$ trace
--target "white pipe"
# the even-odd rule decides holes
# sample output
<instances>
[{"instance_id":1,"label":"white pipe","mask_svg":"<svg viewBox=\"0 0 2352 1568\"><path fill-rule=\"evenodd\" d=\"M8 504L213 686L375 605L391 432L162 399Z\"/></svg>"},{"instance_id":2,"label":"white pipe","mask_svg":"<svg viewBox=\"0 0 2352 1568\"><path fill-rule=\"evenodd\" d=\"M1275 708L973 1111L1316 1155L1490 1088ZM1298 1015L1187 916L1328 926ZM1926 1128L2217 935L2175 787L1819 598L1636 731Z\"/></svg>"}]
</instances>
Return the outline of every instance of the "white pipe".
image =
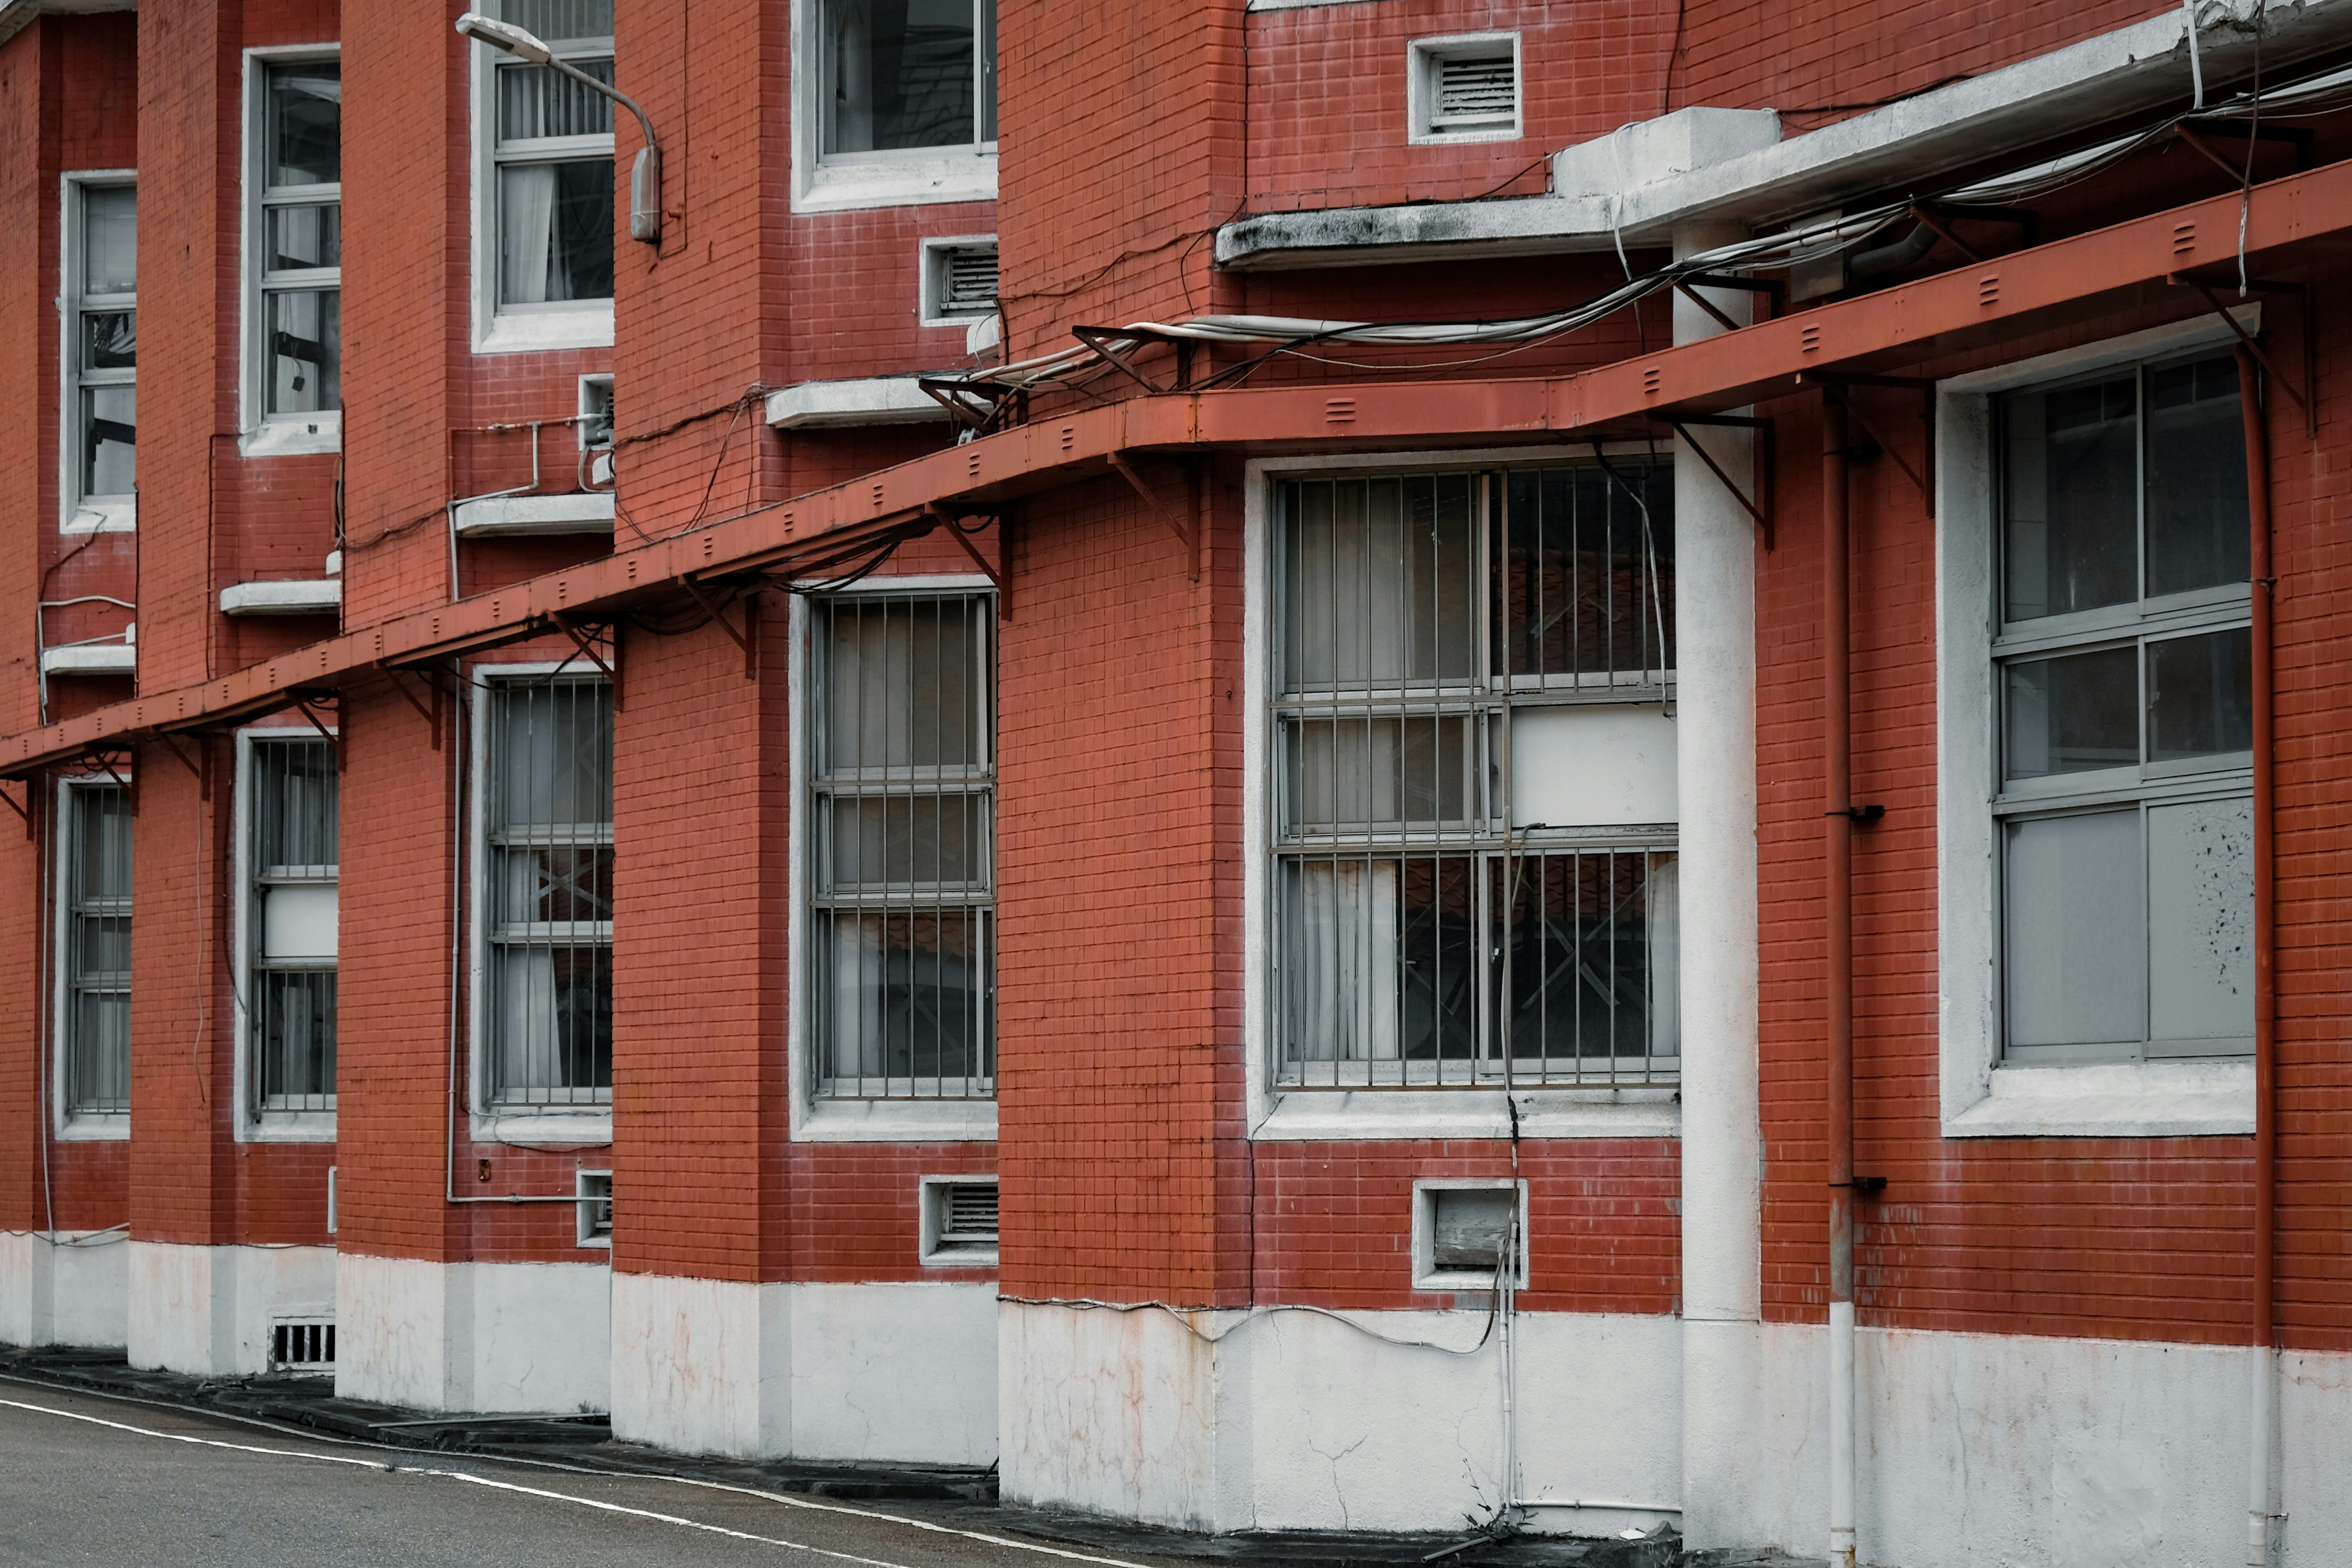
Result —
<instances>
[{"instance_id":1,"label":"white pipe","mask_svg":"<svg viewBox=\"0 0 2352 1568\"><path fill-rule=\"evenodd\" d=\"M2270 1568L2269 1537L2271 1449L2275 1355L2269 1345L2253 1346L2251 1385L2247 1557L2248 1568Z\"/></svg>"},{"instance_id":2,"label":"white pipe","mask_svg":"<svg viewBox=\"0 0 2352 1568\"><path fill-rule=\"evenodd\" d=\"M1854 1423L1853 1415L1854 1327L1853 1304L1849 1301L1831 1303L1829 1322L1830 1386L1829 1432L1830 1558L1832 1568L1854 1568L1857 1554L1854 1508Z\"/></svg>"}]
</instances>

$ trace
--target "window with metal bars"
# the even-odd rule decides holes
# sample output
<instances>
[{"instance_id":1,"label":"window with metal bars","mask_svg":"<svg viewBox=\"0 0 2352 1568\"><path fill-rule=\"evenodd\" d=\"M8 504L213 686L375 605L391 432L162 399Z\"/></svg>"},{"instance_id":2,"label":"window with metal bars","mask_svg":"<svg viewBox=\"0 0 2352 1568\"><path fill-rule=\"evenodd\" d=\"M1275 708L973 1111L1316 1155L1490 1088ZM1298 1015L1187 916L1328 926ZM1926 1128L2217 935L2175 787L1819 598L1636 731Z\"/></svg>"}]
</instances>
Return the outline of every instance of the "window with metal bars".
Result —
<instances>
[{"instance_id":1,"label":"window with metal bars","mask_svg":"<svg viewBox=\"0 0 2352 1568\"><path fill-rule=\"evenodd\" d=\"M1673 669L1671 468L1617 458L1590 466L1282 481L1276 486L1268 757L1274 1072L1277 1084L1303 1089L1671 1082L1679 1065L1672 731L1664 710Z\"/></svg>"},{"instance_id":2,"label":"window with metal bars","mask_svg":"<svg viewBox=\"0 0 2352 1568\"><path fill-rule=\"evenodd\" d=\"M339 781L333 748L321 738L253 737L247 752L250 846L249 850L247 996L252 1108L258 1113L331 1110L335 1107L336 1012L339 895Z\"/></svg>"},{"instance_id":3,"label":"window with metal bars","mask_svg":"<svg viewBox=\"0 0 2352 1568\"><path fill-rule=\"evenodd\" d=\"M66 1110L69 1115L120 1115L130 1111L129 1009L131 982L132 819L128 790L117 784L74 780L62 785L61 879L63 883L60 1014Z\"/></svg>"},{"instance_id":4,"label":"window with metal bars","mask_svg":"<svg viewBox=\"0 0 2352 1568\"><path fill-rule=\"evenodd\" d=\"M61 305L69 338L63 359L64 388L60 443L63 526L68 531L131 527L135 520L137 392L137 195L135 184L120 176L68 176L65 184Z\"/></svg>"},{"instance_id":5,"label":"window with metal bars","mask_svg":"<svg viewBox=\"0 0 2352 1568\"><path fill-rule=\"evenodd\" d=\"M488 111L491 118L488 176L493 185L484 207L491 228L484 259L494 267L499 312L530 312L609 300L613 295L614 181L612 100L546 66L530 64L480 46L478 68L490 72ZM614 81L613 0L501 0L484 9L534 34L565 62L602 82Z\"/></svg>"},{"instance_id":6,"label":"window with metal bars","mask_svg":"<svg viewBox=\"0 0 2352 1568\"><path fill-rule=\"evenodd\" d=\"M993 595L982 593L897 594L879 589L813 600L809 730L811 910L810 989L818 1096L835 1099L975 1099L993 1095Z\"/></svg>"},{"instance_id":7,"label":"window with metal bars","mask_svg":"<svg viewBox=\"0 0 2352 1568\"><path fill-rule=\"evenodd\" d=\"M614 836L612 780L613 714L611 685L602 679L568 675L499 676L488 676L481 876L487 1098L500 1108L605 1106L611 1096L611 966Z\"/></svg>"}]
</instances>

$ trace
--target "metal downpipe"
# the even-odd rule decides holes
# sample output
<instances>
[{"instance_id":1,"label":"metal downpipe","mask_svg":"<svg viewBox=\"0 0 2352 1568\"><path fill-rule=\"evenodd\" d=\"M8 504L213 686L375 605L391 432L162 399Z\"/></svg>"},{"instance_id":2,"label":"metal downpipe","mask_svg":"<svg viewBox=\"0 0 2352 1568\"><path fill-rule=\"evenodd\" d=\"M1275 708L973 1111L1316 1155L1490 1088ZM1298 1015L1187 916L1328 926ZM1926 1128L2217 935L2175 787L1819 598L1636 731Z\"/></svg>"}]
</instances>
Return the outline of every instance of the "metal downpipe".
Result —
<instances>
[{"instance_id":1,"label":"metal downpipe","mask_svg":"<svg viewBox=\"0 0 2352 1568\"><path fill-rule=\"evenodd\" d=\"M2236 351L2247 470L2250 524L2252 741L2253 766L2252 816L2254 866L2255 1037L2256 1097L2252 1184L2253 1246L2247 1561L2251 1568L2268 1568L2273 1428L2276 1376L2275 1335L2276 1133L2274 845L2273 840L2273 592L2269 451L2257 361L2242 345Z\"/></svg>"},{"instance_id":2,"label":"metal downpipe","mask_svg":"<svg viewBox=\"0 0 2352 1568\"><path fill-rule=\"evenodd\" d=\"M1853 1405L1854 1340L1853 1257L1851 727L1848 443L1848 414L1838 392L1829 389L1822 403L1822 688L1824 752L1823 866L1825 888L1826 1050L1825 1135L1829 1194L1830 1561L1832 1568L1853 1568L1856 1559Z\"/></svg>"}]
</instances>

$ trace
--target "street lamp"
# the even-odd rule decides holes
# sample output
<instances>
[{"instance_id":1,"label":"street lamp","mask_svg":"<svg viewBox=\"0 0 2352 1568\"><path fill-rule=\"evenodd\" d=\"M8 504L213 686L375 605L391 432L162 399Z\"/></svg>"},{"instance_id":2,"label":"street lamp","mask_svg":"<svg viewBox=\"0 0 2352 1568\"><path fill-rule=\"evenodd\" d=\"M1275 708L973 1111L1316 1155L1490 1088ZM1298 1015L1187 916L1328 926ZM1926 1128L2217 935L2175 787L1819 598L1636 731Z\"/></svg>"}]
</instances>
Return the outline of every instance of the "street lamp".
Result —
<instances>
[{"instance_id":1,"label":"street lamp","mask_svg":"<svg viewBox=\"0 0 2352 1568\"><path fill-rule=\"evenodd\" d=\"M657 246L662 235L661 153L651 122L638 104L626 95L554 56L548 45L520 26L468 11L457 19L456 29L459 34L511 55L530 64L545 67L583 84L628 109L640 122L645 143L636 156L632 173L629 221L632 238Z\"/></svg>"}]
</instances>

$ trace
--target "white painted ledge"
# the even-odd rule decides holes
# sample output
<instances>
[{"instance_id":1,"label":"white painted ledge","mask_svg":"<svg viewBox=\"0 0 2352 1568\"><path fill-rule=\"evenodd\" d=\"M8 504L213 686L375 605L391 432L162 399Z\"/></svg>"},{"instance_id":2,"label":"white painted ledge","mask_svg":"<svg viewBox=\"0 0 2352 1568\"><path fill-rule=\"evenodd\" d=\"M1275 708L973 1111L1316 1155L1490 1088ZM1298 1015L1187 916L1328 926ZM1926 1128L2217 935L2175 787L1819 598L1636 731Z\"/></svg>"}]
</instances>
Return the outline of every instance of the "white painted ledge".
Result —
<instances>
[{"instance_id":1,"label":"white painted ledge","mask_svg":"<svg viewBox=\"0 0 2352 1568\"><path fill-rule=\"evenodd\" d=\"M103 643L47 648L41 654L42 672L52 675L135 676L137 658L135 647L127 644Z\"/></svg>"},{"instance_id":2,"label":"white painted ledge","mask_svg":"<svg viewBox=\"0 0 2352 1568\"><path fill-rule=\"evenodd\" d=\"M804 184L793 194L793 209L797 214L840 212L896 205L996 200L998 193L998 154L961 149L941 149L935 152L822 162L804 173Z\"/></svg>"},{"instance_id":3,"label":"white painted ledge","mask_svg":"<svg viewBox=\"0 0 2352 1568\"><path fill-rule=\"evenodd\" d=\"M255 428L239 434L239 457L256 458L337 453L341 450L341 419L340 411L329 411L308 416L280 416L268 419Z\"/></svg>"},{"instance_id":4,"label":"white painted ledge","mask_svg":"<svg viewBox=\"0 0 2352 1568\"><path fill-rule=\"evenodd\" d=\"M993 1142L998 1136L998 1110L993 1099L906 1100L815 1100L808 1103L794 1119L792 1135L795 1142Z\"/></svg>"},{"instance_id":5,"label":"white painted ledge","mask_svg":"<svg viewBox=\"0 0 2352 1568\"><path fill-rule=\"evenodd\" d=\"M342 584L339 578L255 582L238 584L222 590L220 604L221 613L233 616L258 616L335 614L341 609Z\"/></svg>"},{"instance_id":6,"label":"white painted ledge","mask_svg":"<svg viewBox=\"0 0 2352 1568\"><path fill-rule=\"evenodd\" d=\"M537 1144L592 1147L609 1145L613 1140L613 1121L609 1108L568 1111L552 1109L475 1110L468 1113L468 1135L477 1143Z\"/></svg>"},{"instance_id":7,"label":"white painted ledge","mask_svg":"<svg viewBox=\"0 0 2352 1568\"><path fill-rule=\"evenodd\" d=\"M2255 1131L2255 1072L2252 1058L2228 1061L2171 1061L1994 1069L1985 1097L1944 1121L1944 1135L1954 1138L2248 1136Z\"/></svg>"},{"instance_id":8,"label":"white painted ledge","mask_svg":"<svg viewBox=\"0 0 2352 1568\"><path fill-rule=\"evenodd\" d=\"M2137 23L1780 142L1744 149L1687 135L1688 118L1740 112L1700 107L1667 115L1562 151L1554 159L1553 194L1537 197L1262 215L1224 226L1214 242L1217 264L1238 269L1399 263L1443 256L1554 253L1668 244L1675 228L1701 221L1766 226L1854 201L1924 187L1964 167L2040 145L2085 126L2189 103L2191 78L2182 11L2176 6ZM2268 5L2260 47L2267 79L2297 61L2352 41L2352 0L2307 0L2299 6ZM2207 83L2232 83L2254 66L2256 0L2206 0L2199 42Z\"/></svg>"},{"instance_id":9,"label":"white painted ledge","mask_svg":"<svg viewBox=\"0 0 2352 1568\"><path fill-rule=\"evenodd\" d=\"M766 405L766 421L776 429L822 429L941 421L950 417L944 406L920 389L914 376L888 376L849 380L804 382L770 394Z\"/></svg>"},{"instance_id":10,"label":"white painted ledge","mask_svg":"<svg viewBox=\"0 0 2352 1568\"><path fill-rule=\"evenodd\" d=\"M613 529L615 500L610 491L548 495L524 495L484 498L462 502L456 508L455 529L460 538L596 533L609 534Z\"/></svg>"},{"instance_id":11,"label":"white painted ledge","mask_svg":"<svg viewBox=\"0 0 2352 1568\"><path fill-rule=\"evenodd\" d=\"M1319 1141L1509 1139L1514 1128L1505 1089L1483 1089L1276 1091L1272 1110L1251 1131L1259 1141ZM1670 1138L1680 1136L1679 1092L1669 1086L1621 1089L1561 1089L1510 1091L1507 1098L1517 1100L1518 1134L1524 1139Z\"/></svg>"},{"instance_id":12,"label":"white painted ledge","mask_svg":"<svg viewBox=\"0 0 2352 1568\"><path fill-rule=\"evenodd\" d=\"M474 352L486 354L610 348L614 342L614 309L610 300L571 307L503 311L494 316L478 334Z\"/></svg>"}]
</instances>

